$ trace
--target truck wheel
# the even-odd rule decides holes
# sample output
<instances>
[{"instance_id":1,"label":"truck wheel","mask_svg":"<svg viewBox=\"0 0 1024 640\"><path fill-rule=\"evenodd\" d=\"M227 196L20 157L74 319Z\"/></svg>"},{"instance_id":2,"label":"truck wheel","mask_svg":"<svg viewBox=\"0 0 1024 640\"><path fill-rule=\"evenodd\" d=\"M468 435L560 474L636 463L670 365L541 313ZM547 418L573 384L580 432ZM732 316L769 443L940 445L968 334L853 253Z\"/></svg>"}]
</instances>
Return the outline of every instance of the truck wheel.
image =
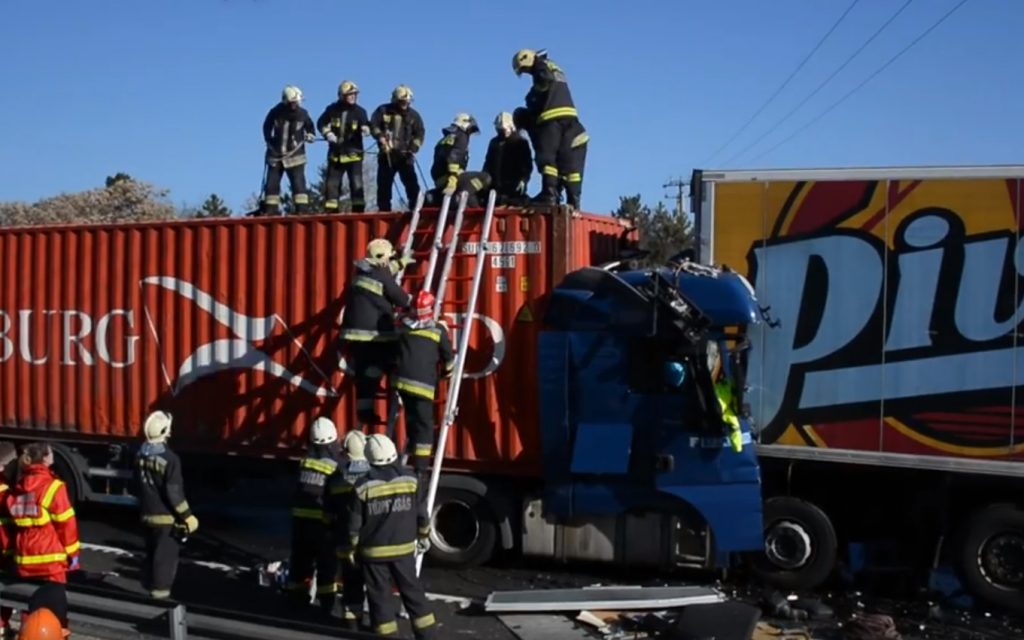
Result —
<instances>
[{"instance_id":1,"label":"truck wheel","mask_svg":"<svg viewBox=\"0 0 1024 640\"><path fill-rule=\"evenodd\" d=\"M754 562L753 571L764 582L785 589L808 589L816 587L826 580L832 571L837 558L838 539L833 526L827 515L819 508L811 503L796 498L780 496L768 499L764 505L764 554L758 554Z\"/></svg>"},{"instance_id":2,"label":"truck wheel","mask_svg":"<svg viewBox=\"0 0 1024 640\"><path fill-rule=\"evenodd\" d=\"M975 513L967 523L959 556L959 564L964 582L971 593L993 605L1019 612L1024 610L1024 511L1013 505L999 504L989 506Z\"/></svg>"},{"instance_id":3,"label":"truck wheel","mask_svg":"<svg viewBox=\"0 0 1024 640\"><path fill-rule=\"evenodd\" d=\"M447 487L438 487L431 522L431 546L428 555L432 561L442 565L456 567L469 567L481 565L491 558L497 537L497 528L494 518L483 497L470 491Z\"/></svg>"}]
</instances>

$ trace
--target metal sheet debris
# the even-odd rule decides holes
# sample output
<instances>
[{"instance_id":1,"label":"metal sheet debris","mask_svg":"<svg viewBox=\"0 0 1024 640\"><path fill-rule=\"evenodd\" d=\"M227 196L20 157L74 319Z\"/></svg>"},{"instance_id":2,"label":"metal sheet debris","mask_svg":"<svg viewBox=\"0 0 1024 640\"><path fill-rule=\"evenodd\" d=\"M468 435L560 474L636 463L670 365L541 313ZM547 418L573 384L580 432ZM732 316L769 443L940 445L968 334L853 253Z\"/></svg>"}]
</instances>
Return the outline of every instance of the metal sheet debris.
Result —
<instances>
[{"instance_id":1,"label":"metal sheet debris","mask_svg":"<svg viewBox=\"0 0 1024 640\"><path fill-rule=\"evenodd\" d=\"M713 588L693 586L673 587L603 586L577 589L558 589L491 592L484 605L487 612L528 612L598 610L636 610L663 609L698 604L711 604L725 601L725 596Z\"/></svg>"}]
</instances>

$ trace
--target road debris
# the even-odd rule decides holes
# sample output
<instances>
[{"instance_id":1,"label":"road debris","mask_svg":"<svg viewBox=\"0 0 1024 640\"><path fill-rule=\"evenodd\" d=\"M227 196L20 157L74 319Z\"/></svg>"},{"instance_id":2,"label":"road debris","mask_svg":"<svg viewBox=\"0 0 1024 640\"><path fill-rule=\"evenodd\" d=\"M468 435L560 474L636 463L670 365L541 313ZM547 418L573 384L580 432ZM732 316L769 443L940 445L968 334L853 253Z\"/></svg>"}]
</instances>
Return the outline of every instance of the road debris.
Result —
<instances>
[{"instance_id":1,"label":"road debris","mask_svg":"<svg viewBox=\"0 0 1024 640\"><path fill-rule=\"evenodd\" d=\"M633 610L662 609L697 604L719 603L725 599L722 593L712 588L692 586L668 587L646 587L634 585L585 587L578 589L558 589L507 591L494 591L487 598L484 605L487 612L562 612L598 609L603 610Z\"/></svg>"}]
</instances>

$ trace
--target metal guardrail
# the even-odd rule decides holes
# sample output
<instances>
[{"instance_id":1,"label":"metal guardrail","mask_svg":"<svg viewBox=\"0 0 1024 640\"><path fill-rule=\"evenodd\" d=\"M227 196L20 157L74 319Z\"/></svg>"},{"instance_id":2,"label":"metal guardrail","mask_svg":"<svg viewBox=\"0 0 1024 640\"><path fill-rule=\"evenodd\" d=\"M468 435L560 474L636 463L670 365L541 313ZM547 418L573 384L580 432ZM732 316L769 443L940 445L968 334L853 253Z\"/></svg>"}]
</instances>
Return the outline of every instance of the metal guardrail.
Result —
<instances>
[{"instance_id":1,"label":"metal guardrail","mask_svg":"<svg viewBox=\"0 0 1024 640\"><path fill-rule=\"evenodd\" d=\"M298 640L377 640L385 637L375 634L352 631L301 621L269 617L172 601L159 601L124 592L99 589L74 585L67 585L68 612L70 621L119 632L141 633L148 637L172 640L276 640L283 638ZM25 583L0 584L0 603L15 608L24 608L39 584Z\"/></svg>"}]
</instances>

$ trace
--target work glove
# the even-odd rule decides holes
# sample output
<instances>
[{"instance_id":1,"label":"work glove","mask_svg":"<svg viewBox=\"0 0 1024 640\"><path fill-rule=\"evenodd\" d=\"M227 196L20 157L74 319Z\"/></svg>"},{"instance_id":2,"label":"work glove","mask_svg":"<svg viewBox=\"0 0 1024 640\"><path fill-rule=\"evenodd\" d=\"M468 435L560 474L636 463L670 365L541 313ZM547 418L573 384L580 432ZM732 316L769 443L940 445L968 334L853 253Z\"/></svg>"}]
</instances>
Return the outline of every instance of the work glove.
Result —
<instances>
[{"instance_id":1,"label":"work glove","mask_svg":"<svg viewBox=\"0 0 1024 640\"><path fill-rule=\"evenodd\" d=\"M411 254L406 254L401 257L397 260L403 269L417 262L415 258L413 258Z\"/></svg>"},{"instance_id":2,"label":"work glove","mask_svg":"<svg viewBox=\"0 0 1024 640\"><path fill-rule=\"evenodd\" d=\"M457 183L457 178L453 176L450 176L447 181L442 193L446 195L450 195L454 194L456 189Z\"/></svg>"},{"instance_id":3,"label":"work glove","mask_svg":"<svg viewBox=\"0 0 1024 640\"><path fill-rule=\"evenodd\" d=\"M379 147L381 151L386 152L384 153L390 152L390 145L386 137L380 137L377 142Z\"/></svg>"},{"instance_id":4,"label":"work glove","mask_svg":"<svg viewBox=\"0 0 1024 640\"><path fill-rule=\"evenodd\" d=\"M339 559L351 566L355 566L355 554L354 550L349 550L345 551L339 551L337 555Z\"/></svg>"},{"instance_id":5,"label":"work glove","mask_svg":"<svg viewBox=\"0 0 1024 640\"><path fill-rule=\"evenodd\" d=\"M80 555L76 555L69 559L68 571L76 571L80 569Z\"/></svg>"},{"instance_id":6,"label":"work glove","mask_svg":"<svg viewBox=\"0 0 1024 640\"><path fill-rule=\"evenodd\" d=\"M527 183L524 181L520 181L517 185L516 192L521 195L525 195L527 190Z\"/></svg>"},{"instance_id":7,"label":"work glove","mask_svg":"<svg viewBox=\"0 0 1024 640\"><path fill-rule=\"evenodd\" d=\"M306 133L305 136L305 140L310 143L314 142L316 138L314 134L312 133Z\"/></svg>"},{"instance_id":8,"label":"work glove","mask_svg":"<svg viewBox=\"0 0 1024 640\"><path fill-rule=\"evenodd\" d=\"M334 132L328 132L325 136L325 138L329 143L334 144L338 143L338 139Z\"/></svg>"},{"instance_id":9,"label":"work glove","mask_svg":"<svg viewBox=\"0 0 1024 640\"><path fill-rule=\"evenodd\" d=\"M425 555L428 551L432 547L428 536L423 538L418 538L416 542L416 555Z\"/></svg>"},{"instance_id":10,"label":"work glove","mask_svg":"<svg viewBox=\"0 0 1024 640\"><path fill-rule=\"evenodd\" d=\"M185 520L185 525L186 529L189 534L194 533L198 529L199 523L198 519L193 515L189 515Z\"/></svg>"},{"instance_id":11,"label":"work glove","mask_svg":"<svg viewBox=\"0 0 1024 640\"><path fill-rule=\"evenodd\" d=\"M363 125L361 128L361 132L362 136L366 137L371 135L371 132L369 126Z\"/></svg>"},{"instance_id":12,"label":"work glove","mask_svg":"<svg viewBox=\"0 0 1024 640\"><path fill-rule=\"evenodd\" d=\"M445 368L442 373L442 379L451 379L453 375L454 371L454 363L450 368L448 367Z\"/></svg>"}]
</instances>

